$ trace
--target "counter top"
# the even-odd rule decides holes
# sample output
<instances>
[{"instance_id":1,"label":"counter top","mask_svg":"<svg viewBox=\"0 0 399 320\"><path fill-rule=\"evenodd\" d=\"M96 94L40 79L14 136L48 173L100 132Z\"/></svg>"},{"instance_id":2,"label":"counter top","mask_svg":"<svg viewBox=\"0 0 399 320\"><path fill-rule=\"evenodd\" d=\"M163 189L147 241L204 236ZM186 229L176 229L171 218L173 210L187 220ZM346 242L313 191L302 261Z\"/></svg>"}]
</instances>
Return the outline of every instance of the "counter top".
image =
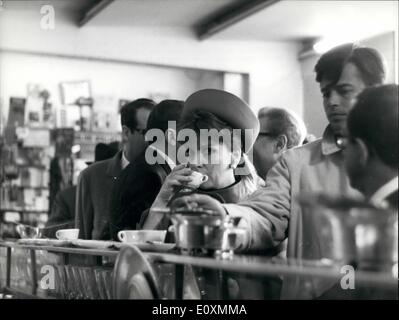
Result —
<instances>
[{"instance_id":1,"label":"counter top","mask_svg":"<svg viewBox=\"0 0 399 320\"><path fill-rule=\"evenodd\" d=\"M343 276L342 268L343 266L330 260L304 261L258 256L242 255L236 254L231 257L225 259L209 257L190 256L172 252L170 253L144 252L145 256L153 262L158 262L175 264L180 265L189 265L197 267L220 270L228 272L239 273L257 276L269 276L273 275L288 276L313 277L340 280ZM67 247L61 247L30 245L25 245L10 241L0 241L0 247L12 248L17 249L48 251L54 253L116 257L119 251L115 249L91 249ZM356 270L356 282L374 286L392 287L397 287L398 281L391 272L382 272L364 271Z\"/></svg>"}]
</instances>

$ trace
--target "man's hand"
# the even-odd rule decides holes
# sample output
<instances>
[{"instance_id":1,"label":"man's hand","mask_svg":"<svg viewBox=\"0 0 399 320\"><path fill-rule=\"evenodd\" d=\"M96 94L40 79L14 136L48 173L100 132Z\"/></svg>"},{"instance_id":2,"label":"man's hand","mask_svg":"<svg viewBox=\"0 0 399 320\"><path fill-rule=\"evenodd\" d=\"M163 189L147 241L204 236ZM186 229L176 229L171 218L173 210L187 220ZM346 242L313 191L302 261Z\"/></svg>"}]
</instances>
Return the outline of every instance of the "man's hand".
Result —
<instances>
[{"instance_id":1,"label":"man's hand","mask_svg":"<svg viewBox=\"0 0 399 320\"><path fill-rule=\"evenodd\" d=\"M184 208L193 209L198 207L200 208L213 211L218 215L225 216L226 212L224 208L221 203L217 200L207 195L201 194L194 194L189 195L180 197L174 200L171 204L172 208L181 209L186 209Z\"/></svg>"}]
</instances>

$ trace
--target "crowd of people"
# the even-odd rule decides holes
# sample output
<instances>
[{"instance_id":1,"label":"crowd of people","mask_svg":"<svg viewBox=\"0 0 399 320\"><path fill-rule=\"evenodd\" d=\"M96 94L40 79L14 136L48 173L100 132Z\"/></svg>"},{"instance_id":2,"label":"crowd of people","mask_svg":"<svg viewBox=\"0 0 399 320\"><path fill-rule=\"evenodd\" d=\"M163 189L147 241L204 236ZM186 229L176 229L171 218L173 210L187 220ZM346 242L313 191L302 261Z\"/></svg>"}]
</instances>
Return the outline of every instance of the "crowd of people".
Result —
<instances>
[{"instance_id":1,"label":"crowd of people","mask_svg":"<svg viewBox=\"0 0 399 320\"><path fill-rule=\"evenodd\" d=\"M297 198L302 192L324 193L328 195L361 198L375 206L397 210L398 206L398 85L385 83L385 69L383 59L375 49L348 43L334 48L322 55L315 66L316 80L319 84L328 125L322 137L317 139L308 134L304 123L296 114L280 108L261 108L257 117L249 105L237 96L222 90L208 89L195 92L184 101L165 100L157 104L150 99L138 99L127 104L121 109L122 148L111 158L93 163L80 174L76 192L75 212L66 218L80 230L80 239L117 240L117 233L122 230L151 229L167 230L170 226L168 218L153 212L159 207L207 208L216 214L238 218L240 227L247 229L248 235L238 248L239 252L308 260L324 258L328 246L309 212L298 203ZM305 297L304 282L293 278L283 282L281 297ZM334 282L315 279L312 283L314 297L321 297L334 286ZM187 192L187 186L193 182L193 171L206 176L206 181ZM203 131L218 133L217 139L201 139ZM162 133L163 143L154 138L154 132ZM218 154L221 161L212 161L212 154ZM188 133L182 141L185 132L194 132L193 140ZM58 221L50 216L50 222ZM222 133L231 138L224 139Z\"/></svg>"}]
</instances>

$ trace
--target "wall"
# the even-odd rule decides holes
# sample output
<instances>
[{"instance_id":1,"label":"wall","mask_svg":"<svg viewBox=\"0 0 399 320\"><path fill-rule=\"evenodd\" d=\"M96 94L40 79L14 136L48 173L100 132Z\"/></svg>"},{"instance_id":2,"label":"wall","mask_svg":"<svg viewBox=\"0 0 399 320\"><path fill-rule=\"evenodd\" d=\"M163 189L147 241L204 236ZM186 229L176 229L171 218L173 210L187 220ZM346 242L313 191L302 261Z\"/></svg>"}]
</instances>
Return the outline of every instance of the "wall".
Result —
<instances>
[{"instance_id":1,"label":"wall","mask_svg":"<svg viewBox=\"0 0 399 320\"><path fill-rule=\"evenodd\" d=\"M9 49L26 51L45 52L68 55L115 59L136 62L183 67L208 69L222 71L245 73L250 75L249 96L250 104L256 110L267 105L279 106L289 108L302 115L303 91L300 65L297 59L298 45L290 42L284 43L276 42L236 41L211 39L199 42L189 29L181 28L156 28L92 26L90 23L81 29L71 22L71 17L70 13L56 12L56 24L54 30L41 30L40 25L40 10L10 10L6 8L0 15L0 49Z\"/></svg>"},{"instance_id":2,"label":"wall","mask_svg":"<svg viewBox=\"0 0 399 320\"><path fill-rule=\"evenodd\" d=\"M310 133L314 134L318 137L322 135L323 131L327 125L327 121L324 112L322 104L322 98L320 92L318 83L315 80L315 75L313 71L314 67L320 56L318 55L312 55L301 61L301 67L303 76L304 92L304 119ZM396 57L395 59L395 40L394 33L392 32L358 42L362 45L369 46L378 50L385 58L387 66L387 75L386 82L389 83L395 82L395 71L398 67L398 62Z\"/></svg>"},{"instance_id":3,"label":"wall","mask_svg":"<svg viewBox=\"0 0 399 320\"><path fill-rule=\"evenodd\" d=\"M50 92L53 106L57 108L61 105L60 82L69 81L90 80L95 109L104 109L104 105L100 105L99 99L110 101L109 110L117 110L119 99L133 99L153 96L178 99L184 99L191 93L205 87L204 80L206 78L206 86L222 89L223 85L223 77L220 73L211 71L187 71L182 69L115 63L110 63L54 57L2 52L0 62L0 89L2 103L5 107L3 112L6 116L10 96L25 97L27 93L27 87L29 83L39 84Z\"/></svg>"}]
</instances>

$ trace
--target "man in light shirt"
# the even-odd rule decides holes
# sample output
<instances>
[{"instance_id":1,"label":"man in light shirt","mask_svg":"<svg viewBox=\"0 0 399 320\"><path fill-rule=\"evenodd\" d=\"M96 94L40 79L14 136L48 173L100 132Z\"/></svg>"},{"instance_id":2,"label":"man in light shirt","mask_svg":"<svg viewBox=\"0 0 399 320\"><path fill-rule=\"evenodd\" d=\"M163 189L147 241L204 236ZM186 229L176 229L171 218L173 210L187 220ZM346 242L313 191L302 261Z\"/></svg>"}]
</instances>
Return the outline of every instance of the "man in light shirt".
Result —
<instances>
[{"instance_id":1,"label":"man in light shirt","mask_svg":"<svg viewBox=\"0 0 399 320\"><path fill-rule=\"evenodd\" d=\"M399 144L398 135L398 85L393 84L374 87L365 89L358 97L355 105L348 116L348 142L344 152L345 158L345 163L352 187L362 192L369 201L376 206L384 208L398 209L398 148Z\"/></svg>"},{"instance_id":2,"label":"man in light shirt","mask_svg":"<svg viewBox=\"0 0 399 320\"><path fill-rule=\"evenodd\" d=\"M122 140L123 149L116 154L113 158L95 163L82 171L79 177L77 186L75 227L79 229L79 238L101 240L110 238L109 231L109 227L111 203L111 193L115 182L119 174L130 162L135 160L143 151L145 147L144 133L149 115L156 103L149 99L137 99L123 106L121 110Z\"/></svg>"}]
</instances>

